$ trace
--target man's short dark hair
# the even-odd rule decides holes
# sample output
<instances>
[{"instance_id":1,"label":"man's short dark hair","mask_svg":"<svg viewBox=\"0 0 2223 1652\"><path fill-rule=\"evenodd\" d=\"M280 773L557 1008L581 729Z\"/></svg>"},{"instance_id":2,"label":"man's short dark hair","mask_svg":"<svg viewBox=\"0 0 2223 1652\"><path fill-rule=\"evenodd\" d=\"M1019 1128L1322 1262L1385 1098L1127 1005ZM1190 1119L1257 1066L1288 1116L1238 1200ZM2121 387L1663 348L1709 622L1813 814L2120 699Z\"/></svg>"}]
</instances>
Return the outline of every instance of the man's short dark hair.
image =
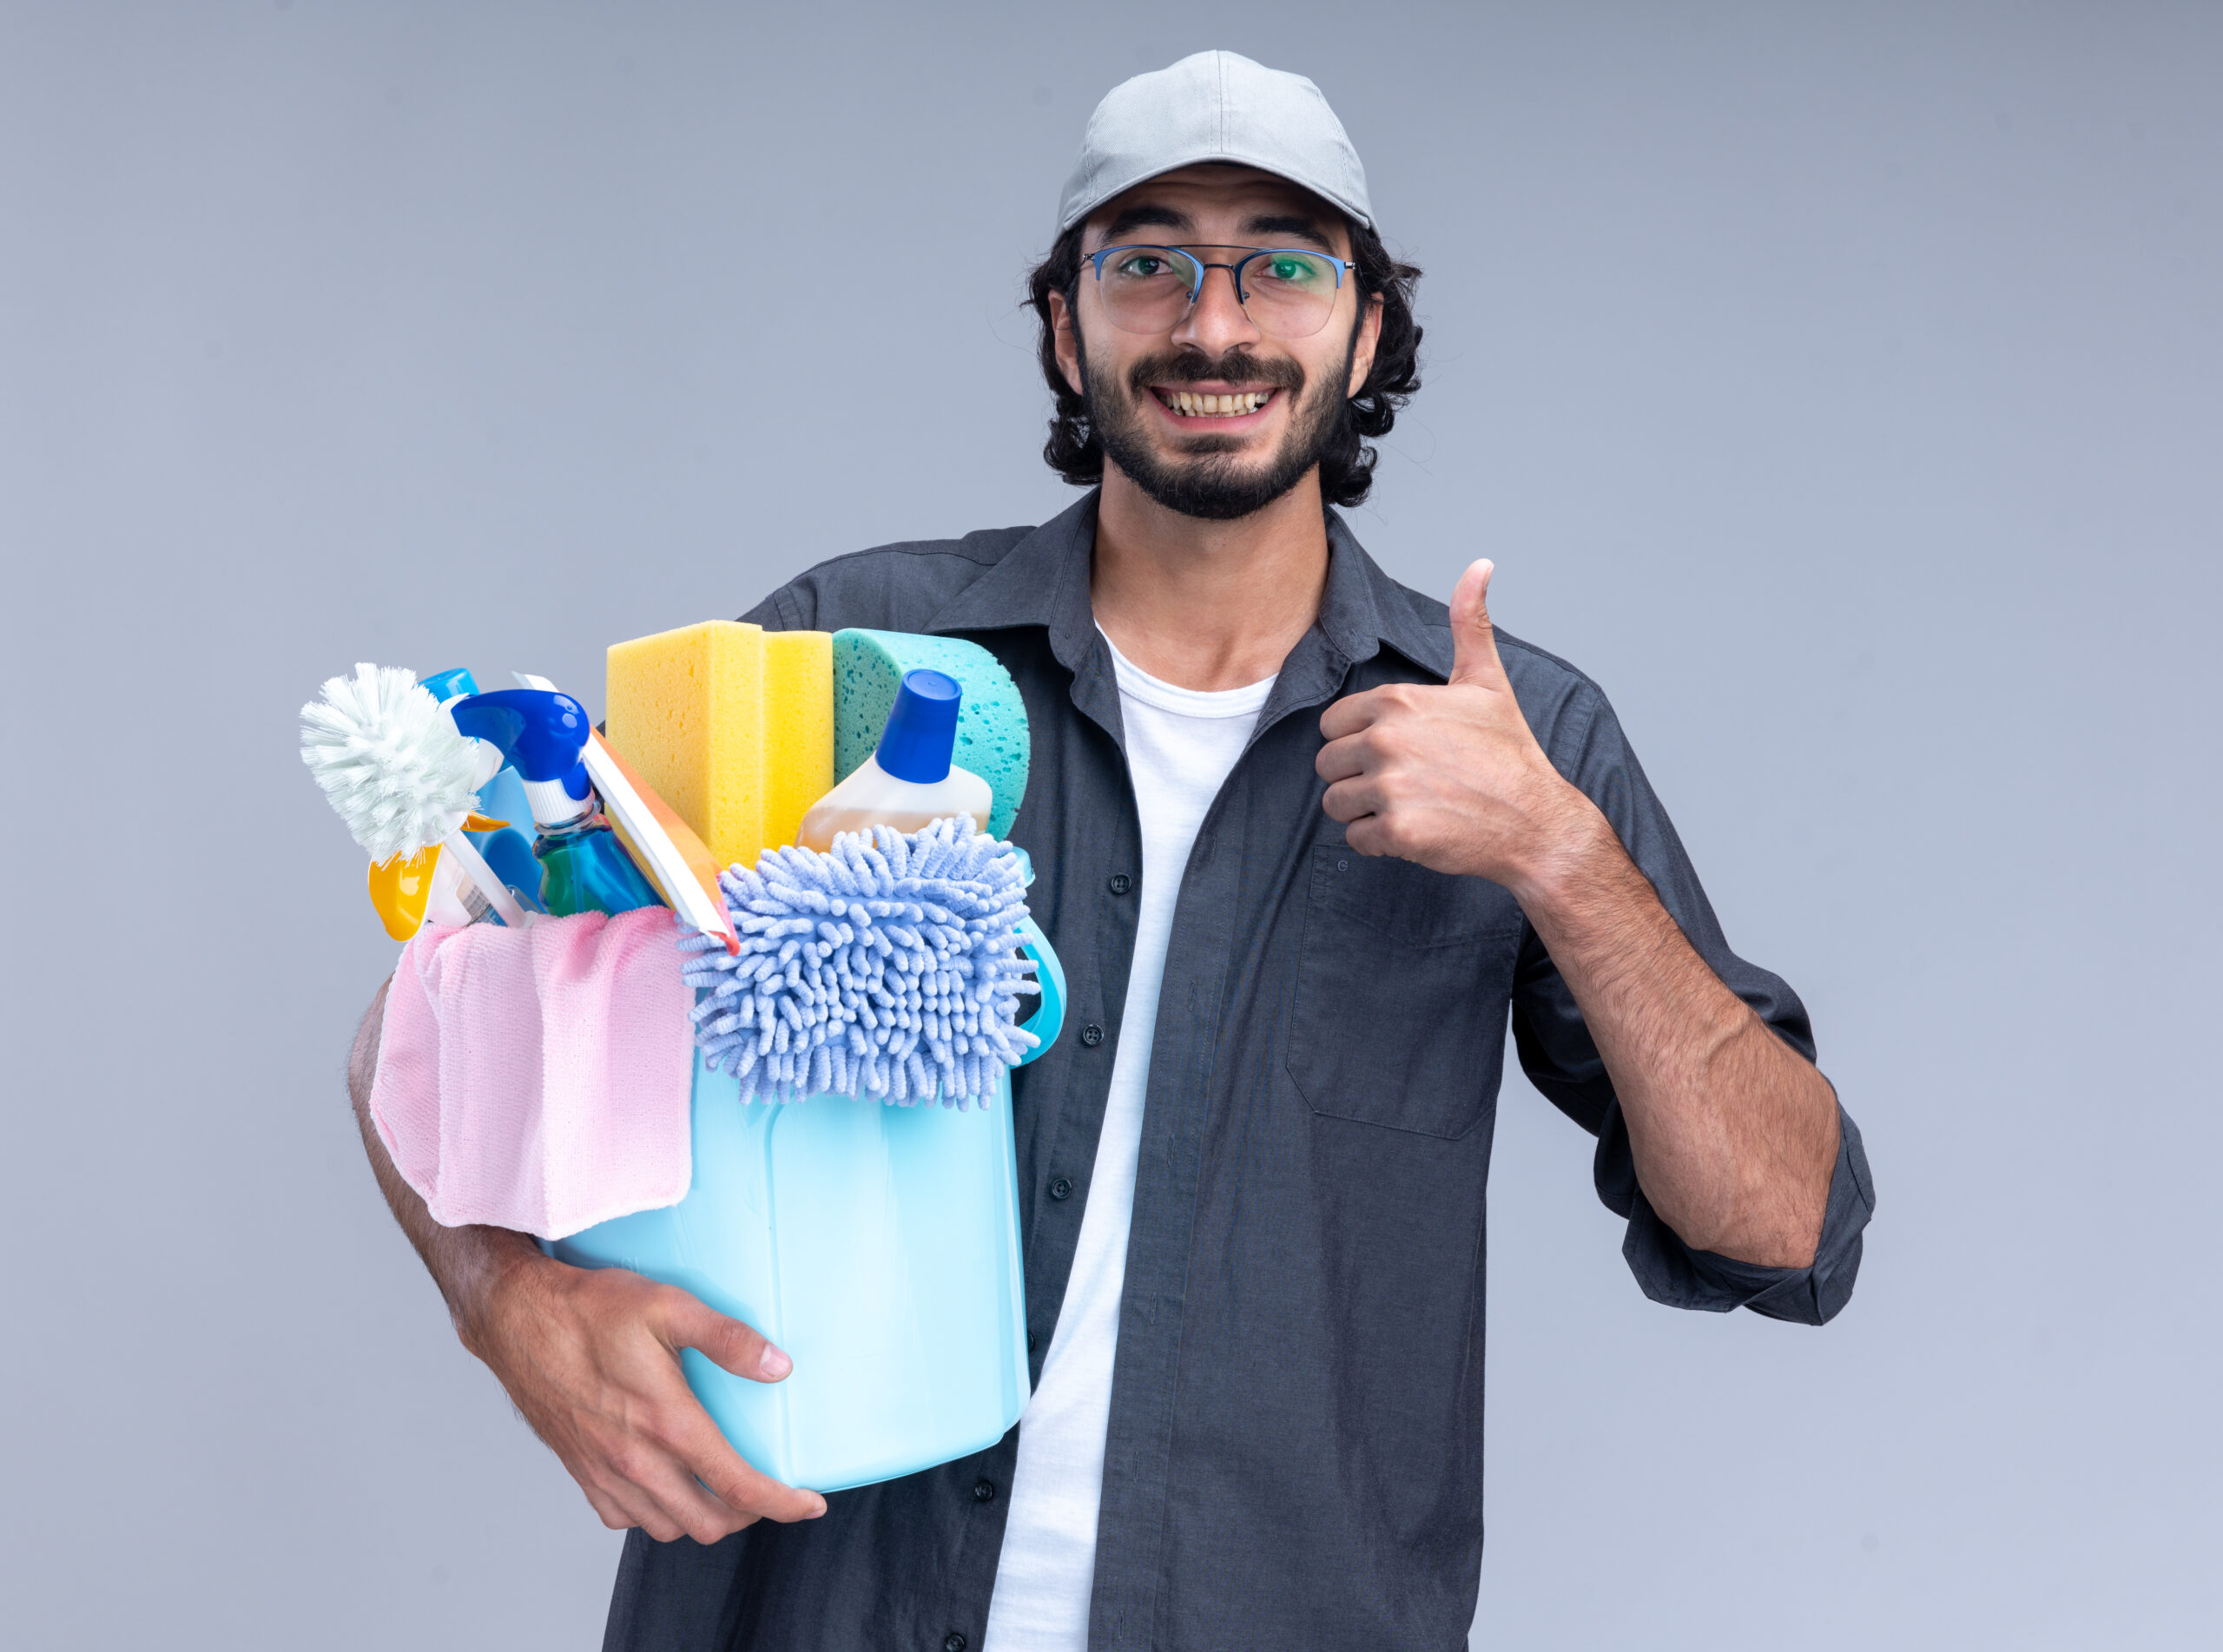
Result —
<instances>
[{"instance_id":1,"label":"man's short dark hair","mask_svg":"<svg viewBox=\"0 0 2223 1652\"><path fill-rule=\"evenodd\" d=\"M1381 332L1372 367L1356 395L1348 398L1320 459L1320 484L1325 503L1343 507L1362 503L1369 494L1377 451L1365 438L1383 437L1393 428L1395 413L1419 388L1418 352L1422 332L1411 307L1421 269L1391 256L1376 232L1346 220L1353 251L1353 278L1361 294L1377 298L1382 308ZM1104 451L1090 425L1083 397L1068 385L1058 361L1049 295L1058 291L1072 305L1082 266L1080 249L1084 226L1078 224L1060 235L1046 259L1030 273L1028 297L1039 321L1039 360L1054 401L1044 457L1071 484L1092 486L1103 477Z\"/></svg>"}]
</instances>

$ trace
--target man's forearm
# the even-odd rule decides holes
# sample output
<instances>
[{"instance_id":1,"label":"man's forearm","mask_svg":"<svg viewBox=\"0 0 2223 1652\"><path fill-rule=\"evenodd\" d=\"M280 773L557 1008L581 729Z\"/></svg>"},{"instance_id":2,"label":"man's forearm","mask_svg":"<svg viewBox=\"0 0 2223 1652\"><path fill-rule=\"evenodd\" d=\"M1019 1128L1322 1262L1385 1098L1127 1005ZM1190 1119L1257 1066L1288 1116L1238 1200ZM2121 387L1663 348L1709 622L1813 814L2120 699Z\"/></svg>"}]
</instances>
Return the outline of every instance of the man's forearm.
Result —
<instances>
[{"instance_id":1,"label":"man's forearm","mask_svg":"<svg viewBox=\"0 0 2223 1652\"><path fill-rule=\"evenodd\" d=\"M348 1072L349 1094L373 1174L391 1210L442 1292L461 1340L474 1353L480 1353L478 1317L491 1286L510 1268L542 1263L545 1259L530 1235L491 1226L445 1227L433 1218L423 1199L400 1175L374 1124L370 1107L387 988L382 986L360 1024L351 1053Z\"/></svg>"},{"instance_id":2,"label":"man's forearm","mask_svg":"<svg viewBox=\"0 0 2223 1652\"><path fill-rule=\"evenodd\" d=\"M1725 986L1690 944L1603 817L1593 810L1567 831L1517 894L1582 1012L1623 1106L1639 1182L1659 1216L1692 1247L1765 1266L1806 1267L1815 1254L1838 1148L1836 1099L1823 1077Z\"/></svg>"},{"instance_id":3,"label":"man's forearm","mask_svg":"<svg viewBox=\"0 0 2223 1652\"><path fill-rule=\"evenodd\" d=\"M1622 1103L1640 1185L1658 1214L1692 1247L1764 1265L1805 1267L1814 1257L1837 1151L1837 1112L1828 1084L1730 991L1692 948L1595 804L1554 768L1528 724L1501 662L1485 600L1493 565L1482 559L1464 573L1449 604L1454 664L1442 687L1395 682L1335 701L1321 717L1322 806L1359 853L1396 855L1448 874L1487 877L1511 890L1534 924L1580 1009Z\"/></svg>"},{"instance_id":4,"label":"man's forearm","mask_svg":"<svg viewBox=\"0 0 2223 1652\"><path fill-rule=\"evenodd\" d=\"M691 1346L734 1375L773 1383L788 1375L793 1361L749 1326L711 1309L683 1290L619 1269L573 1269L543 1255L529 1235L488 1226L444 1227L397 1170L370 1114L386 991L382 987L359 1030L349 1065L349 1087L369 1160L391 1208L443 1292L464 1346L489 1366L528 1425L564 1464L608 1527L640 1527L656 1541L714 1543L762 1517L783 1521L819 1517L827 1510L823 1497L772 1481L739 1457L686 1385L678 1350Z\"/></svg>"}]
</instances>

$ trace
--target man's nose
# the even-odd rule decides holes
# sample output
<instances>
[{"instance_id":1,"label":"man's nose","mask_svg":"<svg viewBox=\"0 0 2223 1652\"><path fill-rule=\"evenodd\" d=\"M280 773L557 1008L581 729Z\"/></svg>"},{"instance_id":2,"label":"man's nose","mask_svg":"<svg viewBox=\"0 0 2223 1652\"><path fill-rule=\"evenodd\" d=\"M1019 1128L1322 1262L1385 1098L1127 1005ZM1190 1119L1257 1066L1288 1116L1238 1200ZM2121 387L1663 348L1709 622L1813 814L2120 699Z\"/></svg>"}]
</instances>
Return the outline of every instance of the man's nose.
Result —
<instances>
[{"instance_id":1,"label":"man's nose","mask_svg":"<svg viewBox=\"0 0 2223 1652\"><path fill-rule=\"evenodd\" d=\"M1209 357L1217 358L1236 345L1257 342L1263 336L1237 300L1233 270L1222 267L1206 267L1197 295L1172 336L1176 342L1194 346Z\"/></svg>"}]
</instances>

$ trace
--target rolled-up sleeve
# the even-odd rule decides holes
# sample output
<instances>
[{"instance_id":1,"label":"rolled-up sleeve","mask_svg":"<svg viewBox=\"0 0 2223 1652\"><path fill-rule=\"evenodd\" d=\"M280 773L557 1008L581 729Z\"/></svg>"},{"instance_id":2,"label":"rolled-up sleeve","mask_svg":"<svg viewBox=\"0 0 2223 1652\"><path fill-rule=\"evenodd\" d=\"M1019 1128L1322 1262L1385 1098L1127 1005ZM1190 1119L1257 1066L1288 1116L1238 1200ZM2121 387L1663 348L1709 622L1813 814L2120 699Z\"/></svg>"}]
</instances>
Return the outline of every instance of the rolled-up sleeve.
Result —
<instances>
[{"instance_id":1,"label":"rolled-up sleeve","mask_svg":"<svg viewBox=\"0 0 2223 1652\"><path fill-rule=\"evenodd\" d=\"M1520 1064L1537 1089L1598 1139L1593 1173L1600 1201L1626 1220L1624 1256L1646 1296L1672 1306L1722 1313L1742 1306L1771 1317L1818 1326L1834 1316L1850 1297L1875 1199L1859 1129L1840 1106L1840 1144L1815 1260L1808 1268L1766 1267L1690 1247L1658 1216L1638 1183L1628 1131L1605 1065L1571 992L1533 930L1524 939L1514 988L1512 1021ZM1557 767L1600 806L1690 943L1718 977L1785 1042L1811 1061L1817 1050L1805 1008L1787 983L1732 952L1683 846L1602 694L1587 684L1544 720L1530 715Z\"/></svg>"}]
</instances>

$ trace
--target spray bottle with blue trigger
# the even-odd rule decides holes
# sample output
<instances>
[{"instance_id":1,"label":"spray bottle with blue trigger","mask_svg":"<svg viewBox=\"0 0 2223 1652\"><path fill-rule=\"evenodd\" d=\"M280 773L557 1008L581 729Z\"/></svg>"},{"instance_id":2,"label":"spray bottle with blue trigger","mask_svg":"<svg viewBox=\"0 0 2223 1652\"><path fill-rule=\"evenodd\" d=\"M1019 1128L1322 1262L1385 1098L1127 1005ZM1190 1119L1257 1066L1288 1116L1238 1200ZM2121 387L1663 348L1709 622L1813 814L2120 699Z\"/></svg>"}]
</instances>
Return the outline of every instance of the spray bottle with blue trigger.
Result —
<instances>
[{"instance_id":1,"label":"spray bottle with blue trigger","mask_svg":"<svg viewBox=\"0 0 2223 1652\"><path fill-rule=\"evenodd\" d=\"M450 712L461 733L495 743L519 774L538 833L532 851L542 865L541 898L549 912L560 916L594 911L610 914L664 904L616 837L602 813L581 757L590 734L590 718L579 702L559 692L522 688L478 694L455 702Z\"/></svg>"},{"instance_id":2,"label":"spray bottle with blue trigger","mask_svg":"<svg viewBox=\"0 0 2223 1652\"><path fill-rule=\"evenodd\" d=\"M538 895L542 878L541 866L533 855L530 809L518 773L488 745L485 756L500 766L481 783L478 793L478 829L466 829L465 836L526 912L542 912ZM498 925L500 915L487 912L487 901L461 879L460 867L452 870L445 859L439 865L427 915L434 921L451 925L477 921L483 914ZM445 708L480 691L468 668L454 668L423 678L419 684Z\"/></svg>"}]
</instances>

